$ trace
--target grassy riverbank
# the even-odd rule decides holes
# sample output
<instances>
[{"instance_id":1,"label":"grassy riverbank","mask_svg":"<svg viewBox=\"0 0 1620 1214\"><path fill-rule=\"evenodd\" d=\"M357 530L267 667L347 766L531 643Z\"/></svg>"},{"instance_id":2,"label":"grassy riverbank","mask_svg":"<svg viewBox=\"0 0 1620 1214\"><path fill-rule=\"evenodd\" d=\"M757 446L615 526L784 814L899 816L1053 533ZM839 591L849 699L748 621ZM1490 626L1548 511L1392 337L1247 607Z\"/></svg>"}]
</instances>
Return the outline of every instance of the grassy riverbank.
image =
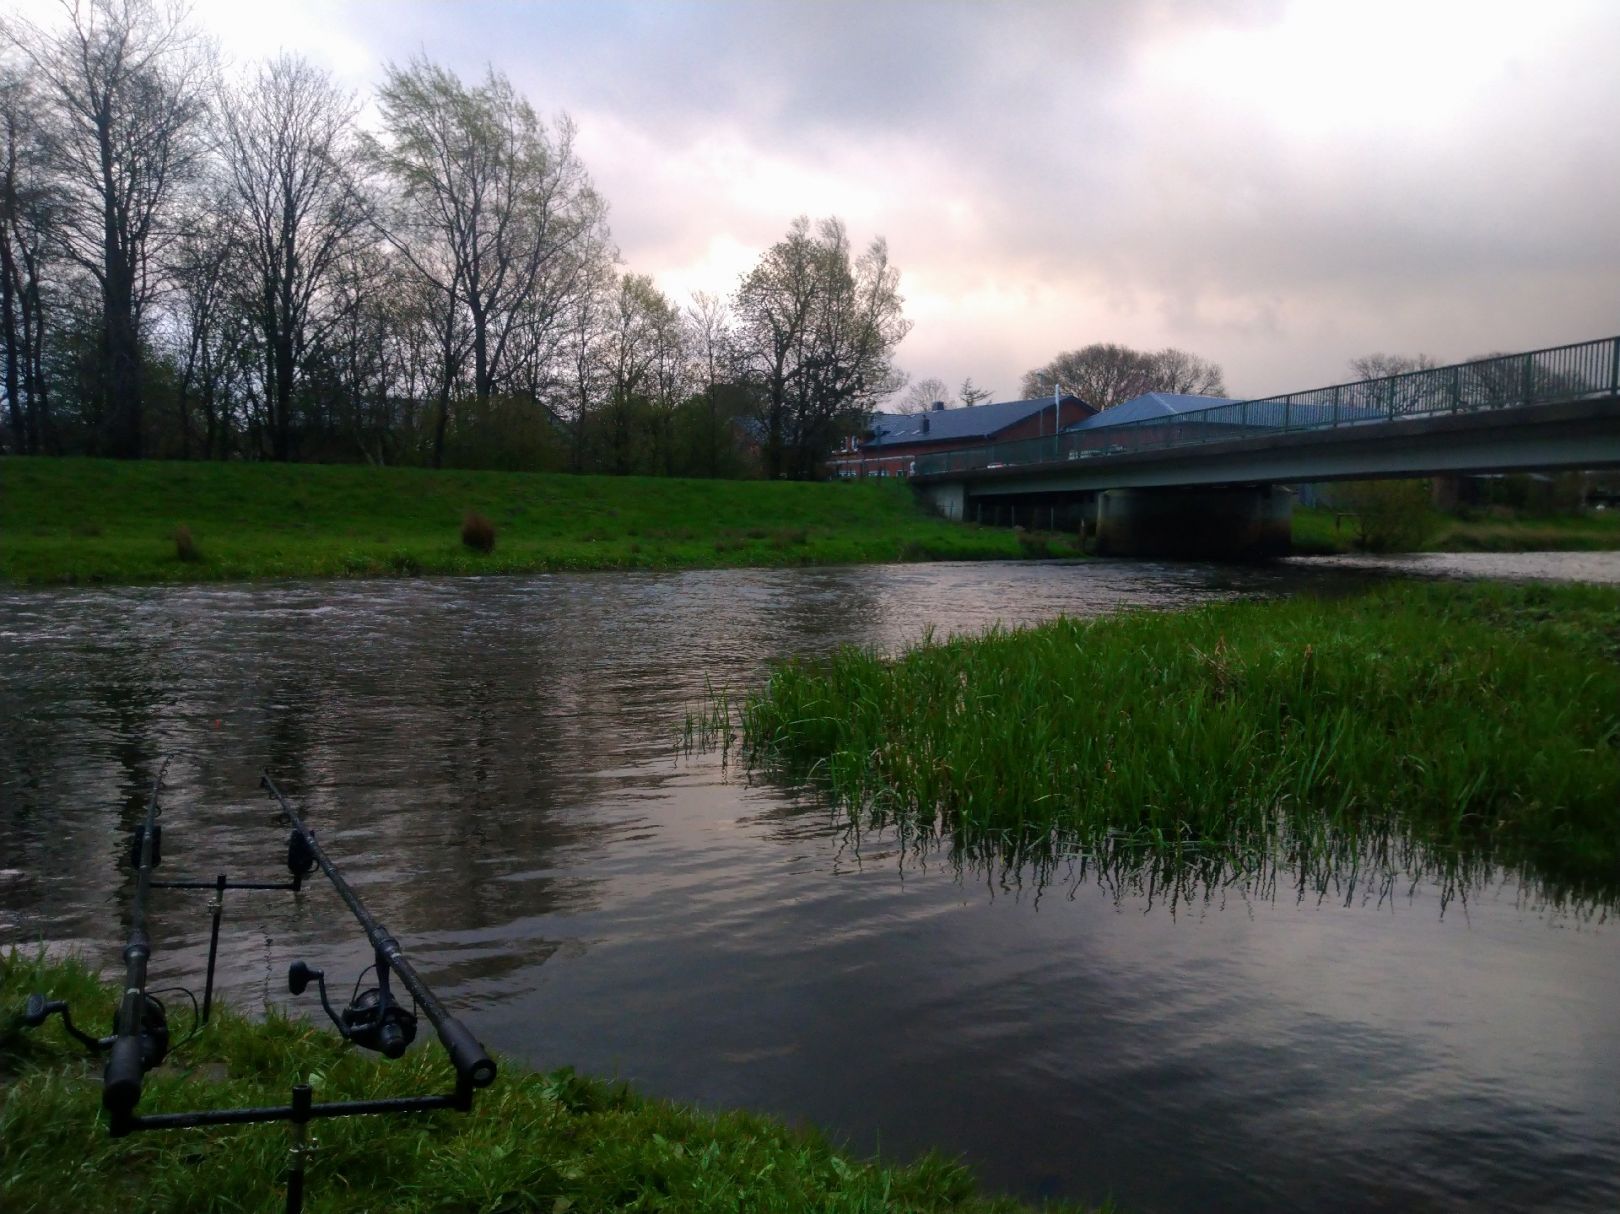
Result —
<instances>
[{"instance_id":1,"label":"grassy riverbank","mask_svg":"<svg viewBox=\"0 0 1620 1214\"><path fill-rule=\"evenodd\" d=\"M1620 549L1620 509L1580 514L1523 515L1510 511L1467 516L1430 510L1419 532L1424 537L1417 550L1439 552L1601 551ZM1294 552L1304 555L1355 552L1358 526L1353 515L1320 507L1295 509L1293 516Z\"/></svg>"},{"instance_id":2,"label":"grassy riverbank","mask_svg":"<svg viewBox=\"0 0 1620 1214\"><path fill-rule=\"evenodd\" d=\"M252 578L486 573L555 570L792 565L907 560L1004 558L1047 554L1040 542L1026 544L1009 531L945 522L924 512L901 482L819 483L711 481L340 466L10 458L0 461L0 577L21 583L209 581ZM462 544L461 525L468 510L486 516L496 527L494 550L484 554ZM183 560L174 536L185 526L196 551Z\"/></svg>"},{"instance_id":3,"label":"grassy riverbank","mask_svg":"<svg viewBox=\"0 0 1620 1214\"><path fill-rule=\"evenodd\" d=\"M316 1122L319 1149L311 1161L309 1211L573 1210L746 1211L951 1211L1009 1214L1024 1208L1009 1200L981 1197L963 1167L934 1157L900 1168L852 1160L815 1135L746 1113L706 1114L566 1072L530 1073L506 1062L495 1085L478 1096L473 1113L354 1118ZM149 1133L112 1141L99 1117L99 1065L66 1038L54 1017L45 1029L27 1033L16 1025L15 1011L33 990L70 1000L82 1024L97 1026L114 1004L115 991L76 962L43 962L14 954L0 958L0 1206L9 1211L178 1211L280 1209L289 1138L286 1124ZM439 1049L418 1047L394 1064L343 1046L331 1029L272 1015L259 1024L217 1007L212 1025L147 1078L143 1112L286 1103L290 1084L310 1073L318 1101L449 1091L454 1083Z\"/></svg>"},{"instance_id":4,"label":"grassy riverbank","mask_svg":"<svg viewBox=\"0 0 1620 1214\"><path fill-rule=\"evenodd\" d=\"M1346 599L1219 604L1171 613L1136 612L923 646L894 661L848 650L830 660L786 664L742 707L743 742L751 757L824 780L858 815L975 842L1016 847L1060 833L1096 845L1259 854L1288 836L1291 848L1380 835L1414 842L1425 854L1505 861L1572 890L1613 891L1620 869L1620 591L1588 587L1392 584Z\"/></svg>"}]
</instances>

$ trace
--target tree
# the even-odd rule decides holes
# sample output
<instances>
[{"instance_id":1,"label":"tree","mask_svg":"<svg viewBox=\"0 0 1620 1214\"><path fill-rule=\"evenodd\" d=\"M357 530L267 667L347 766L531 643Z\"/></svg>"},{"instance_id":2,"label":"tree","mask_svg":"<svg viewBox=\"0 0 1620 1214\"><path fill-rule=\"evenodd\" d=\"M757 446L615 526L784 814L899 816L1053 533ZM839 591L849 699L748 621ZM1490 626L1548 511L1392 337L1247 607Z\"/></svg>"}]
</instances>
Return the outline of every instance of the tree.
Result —
<instances>
[{"instance_id":1,"label":"tree","mask_svg":"<svg viewBox=\"0 0 1620 1214\"><path fill-rule=\"evenodd\" d=\"M1046 365L1024 374L1021 391L1026 398L1049 396L1056 389L1073 394L1100 410L1110 408L1140 395L1156 391L1213 395L1225 395L1220 367L1187 352L1168 347L1156 352L1144 352L1113 343L1097 343L1061 354Z\"/></svg>"},{"instance_id":2,"label":"tree","mask_svg":"<svg viewBox=\"0 0 1620 1214\"><path fill-rule=\"evenodd\" d=\"M845 226L836 218L822 220L813 231L807 218L799 217L744 278L735 296L739 353L747 373L760 388L765 474L809 479L842 435L860 426L874 405L898 385L891 353L911 326L903 316L897 269L889 262L886 242L877 237L858 258L852 258Z\"/></svg>"},{"instance_id":3,"label":"tree","mask_svg":"<svg viewBox=\"0 0 1620 1214\"><path fill-rule=\"evenodd\" d=\"M1349 359L1348 367L1355 379L1360 380L1381 378L1403 374L1414 371L1433 369L1439 365L1438 361L1425 354L1420 353L1412 356L1373 353Z\"/></svg>"},{"instance_id":4,"label":"tree","mask_svg":"<svg viewBox=\"0 0 1620 1214\"><path fill-rule=\"evenodd\" d=\"M962 407L970 407L993 398L993 391L977 387L970 376L963 381L958 391L958 398Z\"/></svg>"},{"instance_id":5,"label":"tree","mask_svg":"<svg viewBox=\"0 0 1620 1214\"><path fill-rule=\"evenodd\" d=\"M1188 352L1171 347L1167 347L1151 355L1151 378L1155 386L1149 390L1183 394L1225 396L1226 392L1221 367Z\"/></svg>"},{"instance_id":6,"label":"tree","mask_svg":"<svg viewBox=\"0 0 1620 1214\"><path fill-rule=\"evenodd\" d=\"M283 55L265 64L249 84L228 94L221 103L224 171L239 254L248 273L246 308L261 343L260 373L274 459L292 458L294 396L305 373L305 361L340 315L327 288L345 253L370 218L351 166L353 99L336 88L329 75L297 57Z\"/></svg>"},{"instance_id":7,"label":"tree","mask_svg":"<svg viewBox=\"0 0 1620 1214\"><path fill-rule=\"evenodd\" d=\"M1355 513L1357 524L1356 546L1370 552L1405 552L1419 550L1435 528L1435 519L1430 505L1431 489L1428 481L1412 479L1341 482L1333 488L1333 501Z\"/></svg>"},{"instance_id":8,"label":"tree","mask_svg":"<svg viewBox=\"0 0 1620 1214\"><path fill-rule=\"evenodd\" d=\"M736 464L732 456L735 446L731 433L735 410L726 410L727 388L735 380L732 320L725 299L698 290L686 309L686 348L692 361L689 375L700 396L687 411L685 438L687 472L712 477L721 475L723 465L729 469Z\"/></svg>"},{"instance_id":9,"label":"tree","mask_svg":"<svg viewBox=\"0 0 1620 1214\"><path fill-rule=\"evenodd\" d=\"M369 157L391 184L394 198L383 227L389 240L446 303L443 325L447 385L463 358L470 357L472 394L481 405L507 386L542 333L559 335L567 321L569 301L581 294L606 250L605 210L573 148L574 127L565 116L549 131L504 75L491 70L481 85L467 86L452 72L419 58L405 67L389 66L379 97L385 138L369 141ZM442 398L438 430L442 436L449 393ZM465 325L465 353L454 332ZM442 437L436 444L435 461L442 455Z\"/></svg>"},{"instance_id":10,"label":"tree","mask_svg":"<svg viewBox=\"0 0 1620 1214\"><path fill-rule=\"evenodd\" d=\"M43 286L60 199L49 174L49 146L40 119L39 100L23 73L8 70L0 74L0 338L4 344L3 387L12 451L36 453L49 444L52 433L45 367L46 318Z\"/></svg>"},{"instance_id":11,"label":"tree","mask_svg":"<svg viewBox=\"0 0 1620 1214\"><path fill-rule=\"evenodd\" d=\"M598 405L604 422L607 470L621 475L639 471L663 471L668 461L667 420L679 398L682 335L679 312L646 275L628 274L620 276L608 304L602 338L597 347L604 371L605 398ZM647 448L638 450L638 438Z\"/></svg>"},{"instance_id":12,"label":"tree","mask_svg":"<svg viewBox=\"0 0 1620 1214\"><path fill-rule=\"evenodd\" d=\"M895 412L902 414L914 414L928 411L933 403L946 401L948 390L943 380L935 377L929 377L909 384L902 393L889 404Z\"/></svg>"},{"instance_id":13,"label":"tree","mask_svg":"<svg viewBox=\"0 0 1620 1214\"><path fill-rule=\"evenodd\" d=\"M155 258L166 238L159 221L203 154L202 124L211 69L209 50L187 23L183 8L159 7L150 0L91 0L68 9L67 27L50 32L17 17L0 22L0 33L23 53L50 104L54 120L51 145L66 195L61 231L65 250L97 281L101 296L99 366L95 369L105 452L134 458L142 455L142 310L157 284Z\"/></svg>"},{"instance_id":14,"label":"tree","mask_svg":"<svg viewBox=\"0 0 1620 1214\"><path fill-rule=\"evenodd\" d=\"M242 310L231 306L237 293L236 254L230 211L223 198L204 198L189 219L173 254L168 312L176 377L176 401L182 458L191 458L193 440L200 437L203 457L213 458L225 455L235 382L244 360L247 336ZM202 433L197 435L196 414L200 412Z\"/></svg>"}]
</instances>

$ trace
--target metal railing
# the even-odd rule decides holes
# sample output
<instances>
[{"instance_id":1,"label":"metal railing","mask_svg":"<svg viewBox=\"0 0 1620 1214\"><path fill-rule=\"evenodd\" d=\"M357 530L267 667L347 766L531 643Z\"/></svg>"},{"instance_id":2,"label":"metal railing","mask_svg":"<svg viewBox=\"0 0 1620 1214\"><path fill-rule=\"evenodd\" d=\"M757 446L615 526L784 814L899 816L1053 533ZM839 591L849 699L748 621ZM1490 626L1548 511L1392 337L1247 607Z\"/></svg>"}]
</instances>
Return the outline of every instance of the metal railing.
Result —
<instances>
[{"instance_id":1,"label":"metal railing","mask_svg":"<svg viewBox=\"0 0 1620 1214\"><path fill-rule=\"evenodd\" d=\"M1410 417L1477 412L1558 401L1620 397L1620 336L1593 341L1433 368L1260 399L1238 401L1195 411L917 457L913 475L924 476L1020 465L1052 463L1274 435L1382 424Z\"/></svg>"}]
</instances>

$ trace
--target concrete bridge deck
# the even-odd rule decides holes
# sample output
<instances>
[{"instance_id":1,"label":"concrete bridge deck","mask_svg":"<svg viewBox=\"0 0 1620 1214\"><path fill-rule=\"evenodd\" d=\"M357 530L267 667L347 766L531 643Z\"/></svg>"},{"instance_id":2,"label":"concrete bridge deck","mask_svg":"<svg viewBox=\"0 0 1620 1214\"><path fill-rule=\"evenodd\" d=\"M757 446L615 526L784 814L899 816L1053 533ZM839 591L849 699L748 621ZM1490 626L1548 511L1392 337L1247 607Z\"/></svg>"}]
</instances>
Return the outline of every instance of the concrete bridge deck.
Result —
<instances>
[{"instance_id":1,"label":"concrete bridge deck","mask_svg":"<svg viewBox=\"0 0 1620 1214\"><path fill-rule=\"evenodd\" d=\"M998 517L998 507L1013 500L1071 507L1080 503L1105 550L1166 554L1152 533L1169 530L1197 552L1213 543L1217 555L1274 554L1287 524L1287 499L1274 486L1336 480L1620 467L1620 337L1239 403L1177 415L920 458L912 482L949 518ZM1224 518L1238 551L1219 540Z\"/></svg>"}]
</instances>

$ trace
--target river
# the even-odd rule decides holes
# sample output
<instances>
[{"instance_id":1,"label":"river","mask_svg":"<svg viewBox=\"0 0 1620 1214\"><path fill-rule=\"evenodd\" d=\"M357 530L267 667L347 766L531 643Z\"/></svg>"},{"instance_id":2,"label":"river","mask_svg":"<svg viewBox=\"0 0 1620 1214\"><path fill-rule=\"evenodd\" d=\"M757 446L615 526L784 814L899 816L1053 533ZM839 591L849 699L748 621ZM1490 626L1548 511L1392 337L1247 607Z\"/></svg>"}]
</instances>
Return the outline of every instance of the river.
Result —
<instances>
[{"instance_id":1,"label":"river","mask_svg":"<svg viewBox=\"0 0 1620 1214\"><path fill-rule=\"evenodd\" d=\"M854 643L895 651L923 636L1077 614L1352 584L1364 563L1293 561L1266 568L1097 561L268 584L0 593L0 944L77 946L114 965L127 879L118 864L160 755L173 751L165 813L165 875L275 877L285 845L256 779L268 766L429 980L490 1047L543 1068L567 1064L706 1108L743 1107L822 1127L853 1150L902 1160L932 1147L967 1159L987 1186L1026 1197L1115 1198L1127 1211L1620 1208L1620 938L1605 908L1551 902L1505 873L1456 890L1407 873L1301 890L1290 874L1211 888L1114 881L1074 861L1015 871L851 833L817 796L677 746L684 715L714 687L753 686L772 659ZM316 1006L285 993L287 964L304 957L344 991L367 960L361 936L328 888L300 895L232 893L225 918L221 989L240 1006ZM155 979L199 983L208 925L202 896L155 894ZM1619 558L1465 557L1490 573L1620 580Z\"/></svg>"}]
</instances>

